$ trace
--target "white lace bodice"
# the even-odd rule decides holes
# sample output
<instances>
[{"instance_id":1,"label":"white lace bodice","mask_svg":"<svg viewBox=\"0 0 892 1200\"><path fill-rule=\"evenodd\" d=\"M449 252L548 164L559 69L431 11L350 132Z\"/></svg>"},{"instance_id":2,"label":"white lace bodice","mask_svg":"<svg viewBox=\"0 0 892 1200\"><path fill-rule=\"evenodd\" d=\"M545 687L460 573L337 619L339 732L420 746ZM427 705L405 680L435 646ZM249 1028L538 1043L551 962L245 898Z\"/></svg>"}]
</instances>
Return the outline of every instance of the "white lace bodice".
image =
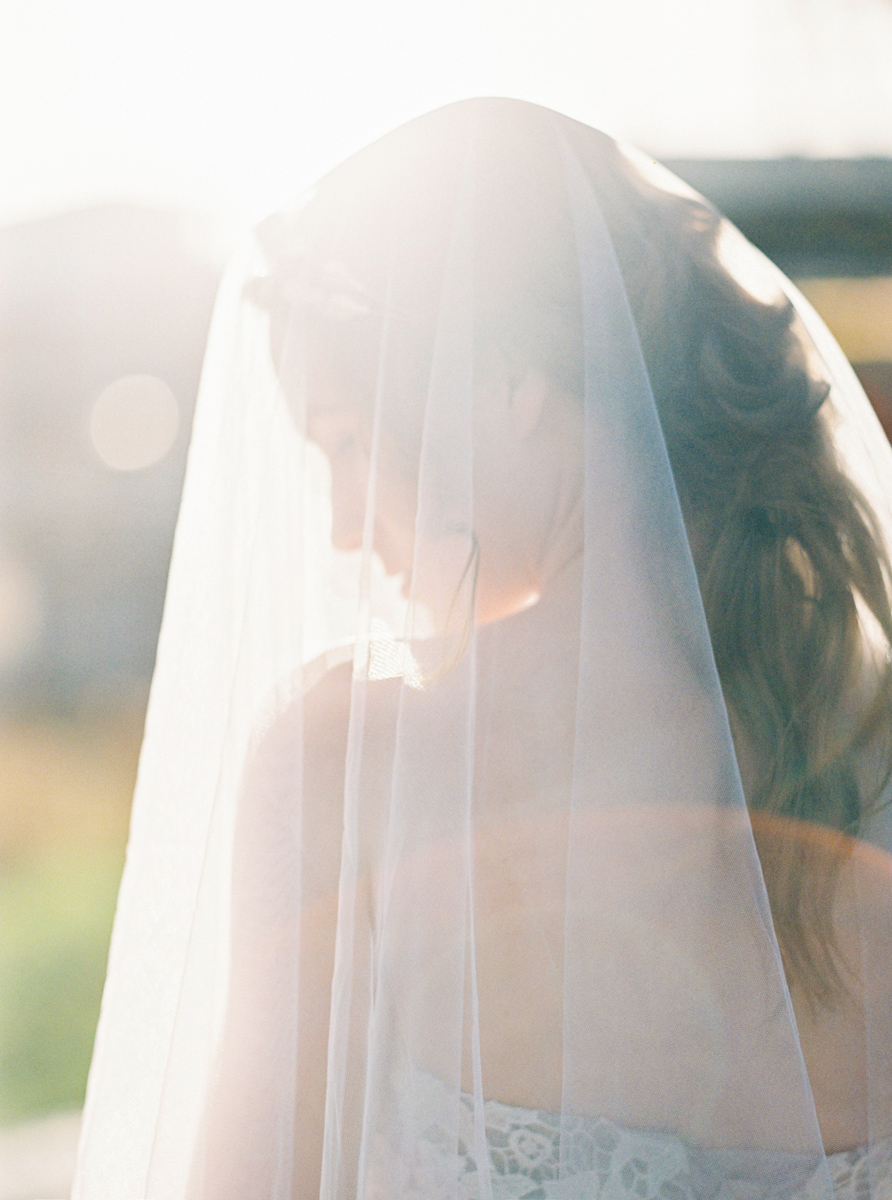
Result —
<instances>
[{"instance_id":1,"label":"white lace bodice","mask_svg":"<svg viewBox=\"0 0 892 1200\"><path fill-rule=\"evenodd\" d=\"M483 1104L491 1200L828 1200L827 1173L804 1156L692 1149L675 1136L628 1131L603 1118L577 1117L563 1120L563 1135L571 1140L564 1150L564 1178L559 1178L562 1124L557 1115L487 1101ZM456 1146L454 1107L448 1088L438 1079L419 1073L413 1078L411 1091L414 1116L407 1115L414 1149L408 1187L399 1194L418 1200L487 1200L475 1152L473 1098L461 1095ZM827 1162L834 1200L892 1200L892 1142L891 1138L875 1145L829 1156ZM378 1197L374 1185L367 1194Z\"/></svg>"}]
</instances>

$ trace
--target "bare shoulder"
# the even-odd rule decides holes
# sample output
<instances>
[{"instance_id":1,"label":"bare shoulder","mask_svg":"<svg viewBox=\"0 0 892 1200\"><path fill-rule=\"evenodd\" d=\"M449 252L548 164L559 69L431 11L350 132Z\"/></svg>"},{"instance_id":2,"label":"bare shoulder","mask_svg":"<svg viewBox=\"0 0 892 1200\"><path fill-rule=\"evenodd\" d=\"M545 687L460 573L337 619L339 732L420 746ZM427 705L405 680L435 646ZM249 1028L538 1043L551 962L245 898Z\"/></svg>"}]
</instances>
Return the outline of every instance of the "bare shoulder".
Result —
<instances>
[{"instance_id":1,"label":"bare shoulder","mask_svg":"<svg viewBox=\"0 0 892 1200\"><path fill-rule=\"evenodd\" d=\"M246 769L239 823L246 842L291 840L299 828L305 899L311 901L337 888L343 827L348 753L354 752L361 767L356 777L364 816L371 817L380 806L392 758L400 680L384 680L354 685L351 662L343 662L322 674L305 693L297 688L284 707L268 723L259 737Z\"/></svg>"},{"instance_id":2,"label":"bare shoulder","mask_svg":"<svg viewBox=\"0 0 892 1200\"><path fill-rule=\"evenodd\" d=\"M290 730L284 736L294 736L295 723L302 720L304 784L310 800L331 796L334 788L343 799L347 753L355 753L362 764L362 777L366 786L380 781L381 774L390 764L399 704L400 679L354 682L351 665L345 663L327 672L303 697L302 709L284 717L283 722Z\"/></svg>"},{"instance_id":3,"label":"bare shoulder","mask_svg":"<svg viewBox=\"0 0 892 1200\"><path fill-rule=\"evenodd\" d=\"M351 663L343 661L318 675L306 691L296 688L286 706L269 720L257 742L251 763L268 764L282 757L292 760L299 756L305 773L319 784L343 774L352 716L354 720L354 735L362 738L366 755L373 753L381 738L393 727L398 707L399 679L391 679L362 683L359 697L355 690ZM361 714L357 725L357 713Z\"/></svg>"}]
</instances>

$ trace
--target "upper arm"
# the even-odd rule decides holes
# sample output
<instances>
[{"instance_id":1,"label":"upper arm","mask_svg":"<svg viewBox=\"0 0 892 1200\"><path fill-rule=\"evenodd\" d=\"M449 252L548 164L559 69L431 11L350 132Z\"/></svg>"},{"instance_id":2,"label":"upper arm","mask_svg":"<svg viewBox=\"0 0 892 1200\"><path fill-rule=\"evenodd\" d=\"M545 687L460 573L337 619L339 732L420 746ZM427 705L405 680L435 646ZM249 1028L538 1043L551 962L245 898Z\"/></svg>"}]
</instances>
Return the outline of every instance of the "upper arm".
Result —
<instances>
[{"instance_id":1,"label":"upper arm","mask_svg":"<svg viewBox=\"0 0 892 1200\"><path fill-rule=\"evenodd\" d=\"M259 1195L280 1152L283 1124L294 1120L297 1196L317 1194L324 1109L327 1041L337 920L350 680L350 667L333 670L305 696L297 696L266 730L245 769L236 817L232 865L230 971L228 1005L217 1076L209 1108L209 1168L213 1177L213 1193L223 1198Z\"/></svg>"}]
</instances>

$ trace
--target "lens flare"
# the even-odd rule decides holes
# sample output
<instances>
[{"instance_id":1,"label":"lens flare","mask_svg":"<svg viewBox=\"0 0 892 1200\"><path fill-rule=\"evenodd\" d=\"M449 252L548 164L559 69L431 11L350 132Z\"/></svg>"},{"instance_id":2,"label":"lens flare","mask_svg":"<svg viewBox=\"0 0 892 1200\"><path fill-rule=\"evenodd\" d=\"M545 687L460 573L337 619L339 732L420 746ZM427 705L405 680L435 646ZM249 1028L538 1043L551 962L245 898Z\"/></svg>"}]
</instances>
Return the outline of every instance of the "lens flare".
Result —
<instances>
[{"instance_id":1,"label":"lens flare","mask_svg":"<svg viewBox=\"0 0 892 1200\"><path fill-rule=\"evenodd\" d=\"M176 399L170 387L160 378L150 375L130 375L118 379L105 388L95 400L90 417L90 433L94 449L102 461L114 471L133 471L148 467L163 458L173 444L179 424L179 413Z\"/></svg>"}]
</instances>

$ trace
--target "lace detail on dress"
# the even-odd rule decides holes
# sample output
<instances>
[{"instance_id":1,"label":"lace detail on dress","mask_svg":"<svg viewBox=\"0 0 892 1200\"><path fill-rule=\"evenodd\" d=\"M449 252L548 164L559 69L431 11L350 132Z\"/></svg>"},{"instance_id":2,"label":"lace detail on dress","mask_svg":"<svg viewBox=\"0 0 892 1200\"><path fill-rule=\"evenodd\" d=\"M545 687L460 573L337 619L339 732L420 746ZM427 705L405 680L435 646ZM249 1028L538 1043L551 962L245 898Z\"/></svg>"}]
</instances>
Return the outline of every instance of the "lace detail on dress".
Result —
<instances>
[{"instance_id":1,"label":"lace detail on dress","mask_svg":"<svg viewBox=\"0 0 892 1200\"><path fill-rule=\"evenodd\" d=\"M827 1157L826 1167L802 1155L692 1149L674 1136L628 1131L603 1118L580 1117L564 1119L564 1172L560 1179L561 1117L489 1101L483 1103L491 1200L892 1200L892 1140ZM473 1099L465 1094L460 1097L457 1128L449 1091L440 1080L418 1073L410 1090L412 1113L406 1115L412 1161L401 1174L403 1182L397 1193L408 1200L484 1200L486 1192L482 1187L475 1149ZM392 1197L392 1185L384 1185L366 1190L370 1197Z\"/></svg>"},{"instance_id":2,"label":"lace detail on dress","mask_svg":"<svg viewBox=\"0 0 892 1200\"><path fill-rule=\"evenodd\" d=\"M892 1200L892 1137L877 1143L870 1148L864 1147L830 1156L827 1161L836 1200Z\"/></svg>"}]
</instances>

